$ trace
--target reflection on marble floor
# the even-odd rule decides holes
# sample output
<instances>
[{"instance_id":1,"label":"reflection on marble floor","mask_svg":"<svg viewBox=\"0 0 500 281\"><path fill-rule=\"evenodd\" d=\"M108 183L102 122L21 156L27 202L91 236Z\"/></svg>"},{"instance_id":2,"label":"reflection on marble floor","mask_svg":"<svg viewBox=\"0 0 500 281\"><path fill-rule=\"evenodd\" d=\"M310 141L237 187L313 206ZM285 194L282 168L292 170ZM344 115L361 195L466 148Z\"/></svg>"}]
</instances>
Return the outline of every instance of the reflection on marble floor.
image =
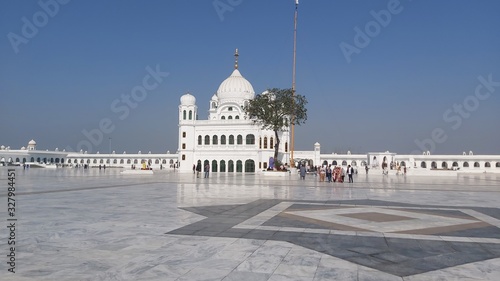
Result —
<instances>
[{"instance_id":1,"label":"reflection on marble floor","mask_svg":"<svg viewBox=\"0 0 500 281\"><path fill-rule=\"evenodd\" d=\"M354 184L324 183L311 176L302 181L295 177L275 179L262 178L256 175L215 175L209 179L196 179L192 174L160 173L148 177L119 175L119 171L77 170L18 170L16 174L18 227L16 231L16 274L9 273L5 261L0 264L0 280L500 280L500 175L467 175L454 178L389 177L357 175ZM0 217L7 222L7 170L0 167ZM5 257L7 246L6 229L0 237L0 254Z\"/></svg>"}]
</instances>

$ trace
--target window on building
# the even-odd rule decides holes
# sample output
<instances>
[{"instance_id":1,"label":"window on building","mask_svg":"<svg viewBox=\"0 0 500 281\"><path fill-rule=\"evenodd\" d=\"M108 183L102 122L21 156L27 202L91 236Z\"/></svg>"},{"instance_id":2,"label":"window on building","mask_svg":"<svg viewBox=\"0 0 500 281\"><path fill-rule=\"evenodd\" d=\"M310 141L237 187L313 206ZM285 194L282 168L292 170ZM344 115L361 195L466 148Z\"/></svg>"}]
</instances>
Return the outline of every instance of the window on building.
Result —
<instances>
[{"instance_id":1,"label":"window on building","mask_svg":"<svg viewBox=\"0 0 500 281\"><path fill-rule=\"evenodd\" d=\"M239 145L243 144L243 139L241 135L238 135L237 138L237 144Z\"/></svg>"},{"instance_id":2,"label":"window on building","mask_svg":"<svg viewBox=\"0 0 500 281\"><path fill-rule=\"evenodd\" d=\"M186 157L185 154L183 154L181 159L184 160L185 160Z\"/></svg>"},{"instance_id":3,"label":"window on building","mask_svg":"<svg viewBox=\"0 0 500 281\"><path fill-rule=\"evenodd\" d=\"M259 137L259 149L262 149L262 137Z\"/></svg>"},{"instance_id":4,"label":"window on building","mask_svg":"<svg viewBox=\"0 0 500 281\"><path fill-rule=\"evenodd\" d=\"M246 143L247 145L251 145L255 144L255 136L253 134L250 134L246 135Z\"/></svg>"},{"instance_id":5,"label":"window on building","mask_svg":"<svg viewBox=\"0 0 500 281\"><path fill-rule=\"evenodd\" d=\"M183 138L186 138L186 132L183 132L182 135Z\"/></svg>"},{"instance_id":6,"label":"window on building","mask_svg":"<svg viewBox=\"0 0 500 281\"><path fill-rule=\"evenodd\" d=\"M235 136L231 135L229 137L229 145L234 145L234 137Z\"/></svg>"},{"instance_id":7,"label":"window on building","mask_svg":"<svg viewBox=\"0 0 500 281\"><path fill-rule=\"evenodd\" d=\"M211 168L211 172L217 172L218 170L218 162L216 160L212 160Z\"/></svg>"},{"instance_id":8,"label":"window on building","mask_svg":"<svg viewBox=\"0 0 500 281\"><path fill-rule=\"evenodd\" d=\"M270 144L269 148L272 149L274 149L274 141L273 137L270 137Z\"/></svg>"},{"instance_id":9,"label":"window on building","mask_svg":"<svg viewBox=\"0 0 500 281\"><path fill-rule=\"evenodd\" d=\"M268 142L267 137L264 137L264 149L267 149L268 147Z\"/></svg>"},{"instance_id":10,"label":"window on building","mask_svg":"<svg viewBox=\"0 0 500 281\"><path fill-rule=\"evenodd\" d=\"M285 142L284 149L285 147L285 152L288 152L288 142Z\"/></svg>"},{"instance_id":11,"label":"window on building","mask_svg":"<svg viewBox=\"0 0 500 281\"><path fill-rule=\"evenodd\" d=\"M186 144L184 142L182 145L182 149L186 149Z\"/></svg>"},{"instance_id":12,"label":"window on building","mask_svg":"<svg viewBox=\"0 0 500 281\"><path fill-rule=\"evenodd\" d=\"M200 134L198 137L198 145L202 145L202 137Z\"/></svg>"},{"instance_id":13,"label":"window on building","mask_svg":"<svg viewBox=\"0 0 500 281\"><path fill-rule=\"evenodd\" d=\"M229 120L232 120L233 118L230 114L228 117Z\"/></svg>"},{"instance_id":14,"label":"window on building","mask_svg":"<svg viewBox=\"0 0 500 281\"><path fill-rule=\"evenodd\" d=\"M218 143L218 136L216 135L215 134L212 138L212 143L213 145L217 145Z\"/></svg>"},{"instance_id":15,"label":"window on building","mask_svg":"<svg viewBox=\"0 0 500 281\"><path fill-rule=\"evenodd\" d=\"M192 117L193 113L191 109L189 112L189 120L192 120Z\"/></svg>"},{"instance_id":16,"label":"window on building","mask_svg":"<svg viewBox=\"0 0 500 281\"><path fill-rule=\"evenodd\" d=\"M464 162L463 165L463 167L469 167L469 163L468 162Z\"/></svg>"},{"instance_id":17,"label":"window on building","mask_svg":"<svg viewBox=\"0 0 500 281\"><path fill-rule=\"evenodd\" d=\"M220 140L220 144L222 145L226 145L226 136L224 135L222 135Z\"/></svg>"},{"instance_id":18,"label":"window on building","mask_svg":"<svg viewBox=\"0 0 500 281\"><path fill-rule=\"evenodd\" d=\"M210 143L210 138L207 134L205 137L204 143L205 145L209 145Z\"/></svg>"},{"instance_id":19,"label":"window on building","mask_svg":"<svg viewBox=\"0 0 500 281\"><path fill-rule=\"evenodd\" d=\"M228 107L228 111L233 111L233 107Z\"/></svg>"},{"instance_id":20,"label":"window on building","mask_svg":"<svg viewBox=\"0 0 500 281\"><path fill-rule=\"evenodd\" d=\"M184 110L183 113L183 120L186 120L186 110Z\"/></svg>"},{"instance_id":21,"label":"window on building","mask_svg":"<svg viewBox=\"0 0 500 281\"><path fill-rule=\"evenodd\" d=\"M236 117L235 115L235 119L240 119L238 114Z\"/></svg>"},{"instance_id":22,"label":"window on building","mask_svg":"<svg viewBox=\"0 0 500 281\"><path fill-rule=\"evenodd\" d=\"M221 116L221 120L225 120L226 119L225 116Z\"/></svg>"},{"instance_id":23,"label":"window on building","mask_svg":"<svg viewBox=\"0 0 500 281\"><path fill-rule=\"evenodd\" d=\"M226 172L226 162L223 160L221 160L220 163L220 172Z\"/></svg>"},{"instance_id":24,"label":"window on building","mask_svg":"<svg viewBox=\"0 0 500 281\"><path fill-rule=\"evenodd\" d=\"M479 162L475 162L474 165L474 167L479 168L480 166Z\"/></svg>"}]
</instances>

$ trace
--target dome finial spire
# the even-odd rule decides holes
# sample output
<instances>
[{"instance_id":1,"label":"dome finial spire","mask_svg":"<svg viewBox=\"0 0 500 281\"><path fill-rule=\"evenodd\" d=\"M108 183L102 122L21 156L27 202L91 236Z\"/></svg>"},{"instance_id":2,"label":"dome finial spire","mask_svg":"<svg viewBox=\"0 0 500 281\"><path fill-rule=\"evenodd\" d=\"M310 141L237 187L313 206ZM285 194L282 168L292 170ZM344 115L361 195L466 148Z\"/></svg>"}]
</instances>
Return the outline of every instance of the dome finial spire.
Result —
<instances>
[{"instance_id":1,"label":"dome finial spire","mask_svg":"<svg viewBox=\"0 0 500 281\"><path fill-rule=\"evenodd\" d=\"M235 66L234 64L235 69L238 69L238 59L239 55L238 53L238 49L236 48L234 56L235 56Z\"/></svg>"}]
</instances>

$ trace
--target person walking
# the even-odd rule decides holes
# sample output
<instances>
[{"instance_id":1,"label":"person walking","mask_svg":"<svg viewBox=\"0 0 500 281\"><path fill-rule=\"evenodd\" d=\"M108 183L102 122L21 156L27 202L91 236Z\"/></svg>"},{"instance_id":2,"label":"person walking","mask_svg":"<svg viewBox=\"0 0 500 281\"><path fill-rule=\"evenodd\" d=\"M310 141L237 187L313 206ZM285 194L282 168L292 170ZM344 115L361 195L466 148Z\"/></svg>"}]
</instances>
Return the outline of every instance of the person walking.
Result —
<instances>
[{"instance_id":1,"label":"person walking","mask_svg":"<svg viewBox=\"0 0 500 281\"><path fill-rule=\"evenodd\" d=\"M347 170L348 177L349 183L353 183L353 176L354 170L352 166L350 165L348 165Z\"/></svg>"},{"instance_id":2,"label":"person walking","mask_svg":"<svg viewBox=\"0 0 500 281\"><path fill-rule=\"evenodd\" d=\"M204 167L204 171L205 173L204 178L209 178L209 171L210 167L208 163L206 163Z\"/></svg>"},{"instance_id":3,"label":"person walking","mask_svg":"<svg viewBox=\"0 0 500 281\"><path fill-rule=\"evenodd\" d=\"M305 180L306 171L306 167L305 165L301 165L300 168L300 178L303 180Z\"/></svg>"},{"instance_id":4,"label":"person walking","mask_svg":"<svg viewBox=\"0 0 500 281\"><path fill-rule=\"evenodd\" d=\"M330 182L332 181L332 172L331 165L329 165L326 169L326 177L329 183Z\"/></svg>"},{"instance_id":5,"label":"person walking","mask_svg":"<svg viewBox=\"0 0 500 281\"><path fill-rule=\"evenodd\" d=\"M320 172L320 182L324 182L325 180L326 173L326 169L324 165L322 167L321 165Z\"/></svg>"}]
</instances>

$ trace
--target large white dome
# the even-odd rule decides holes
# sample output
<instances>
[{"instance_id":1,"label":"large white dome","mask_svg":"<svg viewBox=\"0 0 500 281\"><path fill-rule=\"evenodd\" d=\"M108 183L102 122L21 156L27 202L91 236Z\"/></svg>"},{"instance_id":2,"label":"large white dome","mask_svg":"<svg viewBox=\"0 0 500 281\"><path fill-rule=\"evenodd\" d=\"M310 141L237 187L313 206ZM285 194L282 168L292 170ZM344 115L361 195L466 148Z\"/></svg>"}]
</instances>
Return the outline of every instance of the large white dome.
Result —
<instances>
[{"instance_id":1,"label":"large white dome","mask_svg":"<svg viewBox=\"0 0 500 281\"><path fill-rule=\"evenodd\" d=\"M217 96L222 104L226 101L230 101L239 102L245 100L253 99L255 94L252 86L249 81L244 78L241 74L238 69L235 69L230 76L221 83L217 91Z\"/></svg>"}]
</instances>

